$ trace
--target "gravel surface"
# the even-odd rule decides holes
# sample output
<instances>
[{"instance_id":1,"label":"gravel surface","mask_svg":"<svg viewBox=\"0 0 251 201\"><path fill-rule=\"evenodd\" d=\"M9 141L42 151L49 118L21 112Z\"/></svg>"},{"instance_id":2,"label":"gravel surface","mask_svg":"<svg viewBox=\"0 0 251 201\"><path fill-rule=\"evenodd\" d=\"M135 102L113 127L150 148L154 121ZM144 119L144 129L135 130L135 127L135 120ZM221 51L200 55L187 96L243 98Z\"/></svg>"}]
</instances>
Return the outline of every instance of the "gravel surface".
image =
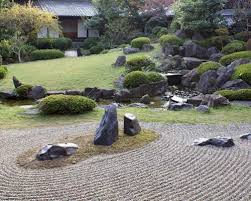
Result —
<instances>
[{"instance_id":1,"label":"gravel surface","mask_svg":"<svg viewBox=\"0 0 251 201\"><path fill-rule=\"evenodd\" d=\"M223 125L219 126L211 125L170 125L142 123L143 128L151 128L162 135L159 140L141 149L113 155L95 157L71 166L56 169L40 170L23 169L16 165L16 157L31 148L54 142L65 137L74 137L95 129L97 125L91 123L79 125L49 128L36 128L21 130L0 130L0 200L50 200L71 201L80 200L131 201L135 200L178 201L251 201L251 142L238 140L239 135L251 132L251 125ZM196 147L191 145L194 140L200 137L213 137L215 136L227 136L234 137L237 146L230 148Z\"/></svg>"}]
</instances>

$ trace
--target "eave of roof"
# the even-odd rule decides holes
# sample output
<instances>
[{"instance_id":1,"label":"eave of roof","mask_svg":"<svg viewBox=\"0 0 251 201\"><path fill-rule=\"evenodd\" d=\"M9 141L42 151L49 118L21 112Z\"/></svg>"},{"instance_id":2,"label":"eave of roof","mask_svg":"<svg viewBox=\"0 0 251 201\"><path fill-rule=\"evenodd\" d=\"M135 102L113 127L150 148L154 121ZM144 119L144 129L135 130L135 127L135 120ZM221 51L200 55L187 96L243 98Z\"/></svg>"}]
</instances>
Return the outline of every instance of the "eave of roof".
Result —
<instances>
[{"instance_id":1,"label":"eave of roof","mask_svg":"<svg viewBox=\"0 0 251 201\"><path fill-rule=\"evenodd\" d=\"M34 6L36 6L41 9L48 12L52 13L57 16L64 16L87 17L91 17L96 15L97 14L97 10L93 4L88 0L38 0L34 1Z\"/></svg>"}]
</instances>

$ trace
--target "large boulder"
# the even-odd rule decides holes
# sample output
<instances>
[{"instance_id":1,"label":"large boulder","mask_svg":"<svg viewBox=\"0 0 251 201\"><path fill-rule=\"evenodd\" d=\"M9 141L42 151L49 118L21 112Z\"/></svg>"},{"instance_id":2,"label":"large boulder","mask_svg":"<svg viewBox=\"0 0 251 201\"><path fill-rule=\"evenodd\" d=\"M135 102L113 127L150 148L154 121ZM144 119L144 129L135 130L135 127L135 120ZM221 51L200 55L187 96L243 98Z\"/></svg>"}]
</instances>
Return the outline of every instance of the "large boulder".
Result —
<instances>
[{"instance_id":1,"label":"large boulder","mask_svg":"<svg viewBox=\"0 0 251 201\"><path fill-rule=\"evenodd\" d=\"M166 57L170 55L173 55L171 56L179 54L179 46L175 45L173 45L168 43L163 47L162 48L162 52L164 55Z\"/></svg>"},{"instance_id":2,"label":"large boulder","mask_svg":"<svg viewBox=\"0 0 251 201\"><path fill-rule=\"evenodd\" d=\"M33 86L31 90L32 91L29 91L28 97L32 99L37 100L43 98L47 95L47 91L44 87L40 86Z\"/></svg>"},{"instance_id":3,"label":"large boulder","mask_svg":"<svg viewBox=\"0 0 251 201\"><path fill-rule=\"evenodd\" d=\"M21 86L22 84L14 75L13 78L13 83L15 88L17 88Z\"/></svg>"},{"instance_id":4,"label":"large boulder","mask_svg":"<svg viewBox=\"0 0 251 201\"><path fill-rule=\"evenodd\" d=\"M212 55L217 54L221 52L215 47L211 47L207 49L208 57L209 59Z\"/></svg>"},{"instance_id":5,"label":"large boulder","mask_svg":"<svg viewBox=\"0 0 251 201\"><path fill-rule=\"evenodd\" d=\"M198 112L203 113L209 113L210 109L208 106L204 105L199 105L196 109Z\"/></svg>"},{"instance_id":6,"label":"large boulder","mask_svg":"<svg viewBox=\"0 0 251 201\"><path fill-rule=\"evenodd\" d=\"M197 107L200 106L203 100L204 96L205 95L201 94L200 95L192 97L188 99L187 98L187 103L192 104L192 105Z\"/></svg>"},{"instance_id":7,"label":"large boulder","mask_svg":"<svg viewBox=\"0 0 251 201\"><path fill-rule=\"evenodd\" d=\"M206 105L210 107L217 107L230 105L230 103L228 99L227 98L217 94L207 94L203 96L202 105Z\"/></svg>"},{"instance_id":8,"label":"large boulder","mask_svg":"<svg viewBox=\"0 0 251 201\"><path fill-rule=\"evenodd\" d=\"M140 52L140 49L138 48L129 47L125 47L123 50L123 53L126 54L132 54Z\"/></svg>"},{"instance_id":9,"label":"large boulder","mask_svg":"<svg viewBox=\"0 0 251 201\"><path fill-rule=\"evenodd\" d=\"M241 89L250 88L250 85L249 85L244 81L242 79L238 79L236 80L232 80L225 83L221 88L224 89L228 89L237 90Z\"/></svg>"},{"instance_id":10,"label":"large boulder","mask_svg":"<svg viewBox=\"0 0 251 201\"><path fill-rule=\"evenodd\" d=\"M68 156L70 156L76 153L77 149L79 148L78 145L71 143L66 143L64 144L49 144L43 147L36 156L37 160L43 161L46 160L52 160Z\"/></svg>"},{"instance_id":11,"label":"large boulder","mask_svg":"<svg viewBox=\"0 0 251 201\"><path fill-rule=\"evenodd\" d=\"M216 83L218 75L217 76L217 71L213 70L210 70L204 73L200 76L200 79L196 87L198 91L204 94L212 93L216 91L217 87L216 88Z\"/></svg>"},{"instance_id":12,"label":"large boulder","mask_svg":"<svg viewBox=\"0 0 251 201\"><path fill-rule=\"evenodd\" d=\"M85 88L83 95L93 99L97 101L99 101L101 99L113 99L116 92L114 89L100 89L95 87L93 88Z\"/></svg>"},{"instance_id":13,"label":"large boulder","mask_svg":"<svg viewBox=\"0 0 251 201\"><path fill-rule=\"evenodd\" d=\"M191 70L198 67L198 66L202 63L206 61L201 59L190 57L186 57L182 58L184 59L184 64L185 62L186 69Z\"/></svg>"},{"instance_id":14,"label":"large boulder","mask_svg":"<svg viewBox=\"0 0 251 201\"><path fill-rule=\"evenodd\" d=\"M65 93L65 95L78 95L79 96L83 94L83 91L77 90L66 90Z\"/></svg>"},{"instance_id":15,"label":"large boulder","mask_svg":"<svg viewBox=\"0 0 251 201\"><path fill-rule=\"evenodd\" d=\"M182 78L182 82L181 82L184 87L193 88L195 87L196 83L200 80L200 76L197 71L197 69L194 69L192 70L188 73L183 76Z\"/></svg>"},{"instance_id":16,"label":"large boulder","mask_svg":"<svg viewBox=\"0 0 251 201\"><path fill-rule=\"evenodd\" d=\"M97 130L96 129L96 134L94 140L94 144L97 145L109 146L116 142L118 138L119 129L118 124L117 113L117 109L116 105L112 104L110 105L108 105L105 109L105 113L103 117Z\"/></svg>"},{"instance_id":17,"label":"large boulder","mask_svg":"<svg viewBox=\"0 0 251 201\"><path fill-rule=\"evenodd\" d=\"M140 103L146 104L146 105L150 104L151 100L150 96L147 94L143 96L142 96L140 100Z\"/></svg>"},{"instance_id":18,"label":"large boulder","mask_svg":"<svg viewBox=\"0 0 251 201\"><path fill-rule=\"evenodd\" d=\"M115 93L114 98L115 101L118 102L130 102L130 101L132 97L132 96L129 90L127 89L124 89L120 90L121 91Z\"/></svg>"},{"instance_id":19,"label":"large boulder","mask_svg":"<svg viewBox=\"0 0 251 201\"><path fill-rule=\"evenodd\" d=\"M181 70L186 69L186 64L185 66L184 59L180 56L178 55L174 56L170 56L170 55L166 57L157 68L157 71L164 73L168 73L169 71L176 70Z\"/></svg>"},{"instance_id":20,"label":"large boulder","mask_svg":"<svg viewBox=\"0 0 251 201\"><path fill-rule=\"evenodd\" d=\"M215 54L211 54L209 58L210 61L220 62L219 61L221 58L222 57L225 55L222 53L213 53Z\"/></svg>"},{"instance_id":21,"label":"large boulder","mask_svg":"<svg viewBox=\"0 0 251 201\"><path fill-rule=\"evenodd\" d=\"M0 94L0 99L10 100L14 100L17 99L17 95L11 91L1 91Z\"/></svg>"},{"instance_id":22,"label":"large boulder","mask_svg":"<svg viewBox=\"0 0 251 201\"><path fill-rule=\"evenodd\" d=\"M189 37L188 36L184 30L180 29L176 31L175 34L177 37L185 39Z\"/></svg>"},{"instance_id":23,"label":"large boulder","mask_svg":"<svg viewBox=\"0 0 251 201\"><path fill-rule=\"evenodd\" d=\"M142 48L142 51L145 52L149 52L153 50L154 48L154 46L150 44L144 44Z\"/></svg>"},{"instance_id":24,"label":"large boulder","mask_svg":"<svg viewBox=\"0 0 251 201\"><path fill-rule=\"evenodd\" d=\"M117 88L122 89L124 87L125 75L120 75L117 80L114 81L114 84Z\"/></svg>"},{"instance_id":25,"label":"large boulder","mask_svg":"<svg viewBox=\"0 0 251 201\"><path fill-rule=\"evenodd\" d=\"M202 47L199 45L190 40L186 42L185 42L183 46L185 50L185 57L194 57L202 59L207 59L208 57L208 53L206 48Z\"/></svg>"},{"instance_id":26,"label":"large boulder","mask_svg":"<svg viewBox=\"0 0 251 201\"><path fill-rule=\"evenodd\" d=\"M116 60L115 64L114 62L114 67L120 67L125 65L126 63L126 56L119 56Z\"/></svg>"},{"instance_id":27,"label":"large boulder","mask_svg":"<svg viewBox=\"0 0 251 201\"><path fill-rule=\"evenodd\" d=\"M124 133L130 136L132 136L136 135L140 133L141 129L140 125L135 115L128 113L127 112L124 116Z\"/></svg>"},{"instance_id":28,"label":"large boulder","mask_svg":"<svg viewBox=\"0 0 251 201\"><path fill-rule=\"evenodd\" d=\"M187 109L185 110L189 109L192 109L193 107L193 105L192 104L184 103L171 103L168 105L168 109L171 110L175 111Z\"/></svg>"},{"instance_id":29,"label":"large boulder","mask_svg":"<svg viewBox=\"0 0 251 201\"><path fill-rule=\"evenodd\" d=\"M218 147L231 147L235 145L233 139L228 137L215 137L213 138L201 138L197 140L195 140L194 145L198 146L202 146L211 145Z\"/></svg>"}]
</instances>

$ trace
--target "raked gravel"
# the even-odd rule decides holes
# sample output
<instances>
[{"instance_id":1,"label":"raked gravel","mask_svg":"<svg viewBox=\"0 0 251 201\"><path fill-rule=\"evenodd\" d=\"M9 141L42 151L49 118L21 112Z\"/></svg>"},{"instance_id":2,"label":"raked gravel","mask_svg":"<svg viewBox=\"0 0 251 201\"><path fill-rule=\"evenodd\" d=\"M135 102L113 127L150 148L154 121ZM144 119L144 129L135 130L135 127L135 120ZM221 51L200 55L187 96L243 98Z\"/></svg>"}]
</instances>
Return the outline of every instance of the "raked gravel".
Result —
<instances>
[{"instance_id":1,"label":"raked gravel","mask_svg":"<svg viewBox=\"0 0 251 201\"><path fill-rule=\"evenodd\" d=\"M0 200L37 200L82 201L88 200L99 201L132 201L136 200L143 201L218 201L251 201L251 142L239 140L239 135L251 132L251 125L168 125L153 123L142 123L142 127L152 129L161 134L160 139L140 149L119 154L98 156L70 166L55 169L39 170L23 169L16 164L16 157L31 148L41 146L67 137L71 138L95 130L98 124L90 123L86 124L46 128L36 128L16 130L0 130ZM215 136L229 136L234 138L236 145L232 148L196 147L191 145L194 140L201 137L213 137Z\"/></svg>"}]
</instances>

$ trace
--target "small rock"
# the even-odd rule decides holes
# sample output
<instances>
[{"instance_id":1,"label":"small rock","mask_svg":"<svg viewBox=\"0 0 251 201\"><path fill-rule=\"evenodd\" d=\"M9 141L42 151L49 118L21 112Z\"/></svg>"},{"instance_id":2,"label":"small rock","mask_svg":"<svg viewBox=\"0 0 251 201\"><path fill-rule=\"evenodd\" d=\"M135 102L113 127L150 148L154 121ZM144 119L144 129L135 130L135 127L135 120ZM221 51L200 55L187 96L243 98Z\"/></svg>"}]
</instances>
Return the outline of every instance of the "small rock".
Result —
<instances>
[{"instance_id":1,"label":"small rock","mask_svg":"<svg viewBox=\"0 0 251 201\"><path fill-rule=\"evenodd\" d=\"M47 92L45 88L41 86L36 86L32 87L31 91L29 91L28 96L28 97L33 99L36 100L43 98L46 96Z\"/></svg>"},{"instance_id":2,"label":"small rock","mask_svg":"<svg viewBox=\"0 0 251 201\"><path fill-rule=\"evenodd\" d=\"M246 134L242 135L241 134L240 139L251 140L251 133Z\"/></svg>"},{"instance_id":3,"label":"small rock","mask_svg":"<svg viewBox=\"0 0 251 201\"><path fill-rule=\"evenodd\" d=\"M218 107L223 106L230 105L230 103L228 99L220 95L214 94L208 94L204 96L203 95L203 100L201 104L204 105L206 105L210 107Z\"/></svg>"},{"instance_id":4,"label":"small rock","mask_svg":"<svg viewBox=\"0 0 251 201\"><path fill-rule=\"evenodd\" d=\"M207 53L208 51L208 56L210 59L211 55L212 55L216 54L220 52L216 47L210 47L209 49L208 47Z\"/></svg>"},{"instance_id":5,"label":"small rock","mask_svg":"<svg viewBox=\"0 0 251 201\"><path fill-rule=\"evenodd\" d=\"M144 44L142 48L142 51L147 52L149 52L153 50L154 48L155 47L150 44Z\"/></svg>"},{"instance_id":6,"label":"small rock","mask_svg":"<svg viewBox=\"0 0 251 201\"><path fill-rule=\"evenodd\" d=\"M66 143L64 144L58 144L52 145L54 144L49 144L43 147L39 152L36 157L38 161L39 160L42 161L47 160L51 160L67 156L70 156L76 153L77 149L79 148L78 145L77 145L73 143Z\"/></svg>"},{"instance_id":7,"label":"small rock","mask_svg":"<svg viewBox=\"0 0 251 201\"><path fill-rule=\"evenodd\" d=\"M83 92L78 90L66 90L65 93L65 95L78 95L79 96L83 94Z\"/></svg>"},{"instance_id":8,"label":"small rock","mask_svg":"<svg viewBox=\"0 0 251 201\"><path fill-rule=\"evenodd\" d=\"M197 140L194 141L194 145L198 146L202 146L211 145L218 147L229 147L234 146L234 142L232 138L224 137L217 137L213 138L201 138Z\"/></svg>"},{"instance_id":9,"label":"small rock","mask_svg":"<svg viewBox=\"0 0 251 201\"><path fill-rule=\"evenodd\" d=\"M97 145L109 146L116 142L118 138L119 129L118 125L117 112L117 107L113 104L109 105L105 108L105 113L96 132L96 134L94 140L94 144Z\"/></svg>"},{"instance_id":10,"label":"small rock","mask_svg":"<svg viewBox=\"0 0 251 201\"><path fill-rule=\"evenodd\" d=\"M77 48L77 56L79 57L83 56L83 55L80 48Z\"/></svg>"},{"instance_id":11,"label":"small rock","mask_svg":"<svg viewBox=\"0 0 251 201\"><path fill-rule=\"evenodd\" d=\"M22 84L14 75L13 78L13 83L15 88L17 88L21 86Z\"/></svg>"},{"instance_id":12,"label":"small rock","mask_svg":"<svg viewBox=\"0 0 251 201\"><path fill-rule=\"evenodd\" d=\"M124 133L128 135L133 136L139 134L141 130L141 128L137 119L135 115L128 113L127 112L124 116Z\"/></svg>"},{"instance_id":13,"label":"small rock","mask_svg":"<svg viewBox=\"0 0 251 201\"><path fill-rule=\"evenodd\" d=\"M209 113L210 112L210 108L208 106L204 105L201 105L196 108L196 109L198 112L205 113Z\"/></svg>"},{"instance_id":14,"label":"small rock","mask_svg":"<svg viewBox=\"0 0 251 201\"><path fill-rule=\"evenodd\" d=\"M140 49L139 48L127 47L123 49L123 53L126 54L131 54L140 52Z\"/></svg>"},{"instance_id":15,"label":"small rock","mask_svg":"<svg viewBox=\"0 0 251 201\"><path fill-rule=\"evenodd\" d=\"M168 107L169 110L178 111L178 110L191 109L193 108L193 105L185 103L170 103Z\"/></svg>"},{"instance_id":16,"label":"small rock","mask_svg":"<svg viewBox=\"0 0 251 201\"><path fill-rule=\"evenodd\" d=\"M180 97L176 96L172 96L171 99L171 101L178 103L186 103L187 101L187 99L184 99Z\"/></svg>"},{"instance_id":17,"label":"small rock","mask_svg":"<svg viewBox=\"0 0 251 201\"><path fill-rule=\"evenodd\" d=\"M142 103L131 103L133 104L129 104L128 107L132 107L141 108L147 108L148 106Z\"/></svg>"},{"instance_id":18,"label":"small rock","mask_svg":"<svg viewBox=\"0 0 251 201\"><path fill-rule=\"evenodd\" d=\"M114 64L114 67L120 67L125 65L126 63L126 56L119 56Z\"/></svg>"},{"instance_id":19,"label":"small rock","mask_svg":"<svg viewBox=\"0 0 251 201\"><path fill-rule=\"evenodd\" d=\"M218 62L221 58L222 57L225 55L221 53L215 53L211 55L209 59L211 61L213 61Z\"/></svg>"},{"instance_id":20,"label":"small rock","mask_svg":"<svg viewBox=\"0 0 251 201\"><path fill-rule=\"evenodd\" d=\"M250 85L249 85L244 81L242 79L238 79L236 80L232 80L225 83L221 88L224 89L238 90L241 89L250 88Z\"/></svg>"},{"instance_id":21,"label":"small rock","mask_svg":"<svg viewBox=\"0 0 251 201\"><path fill-rule=\"evenodd\" d=\"M150 96L148 94L144 95L140 100L140 103L146 104L146 105L150 104L151 100Z\"/></svg>"}]
</instances>

